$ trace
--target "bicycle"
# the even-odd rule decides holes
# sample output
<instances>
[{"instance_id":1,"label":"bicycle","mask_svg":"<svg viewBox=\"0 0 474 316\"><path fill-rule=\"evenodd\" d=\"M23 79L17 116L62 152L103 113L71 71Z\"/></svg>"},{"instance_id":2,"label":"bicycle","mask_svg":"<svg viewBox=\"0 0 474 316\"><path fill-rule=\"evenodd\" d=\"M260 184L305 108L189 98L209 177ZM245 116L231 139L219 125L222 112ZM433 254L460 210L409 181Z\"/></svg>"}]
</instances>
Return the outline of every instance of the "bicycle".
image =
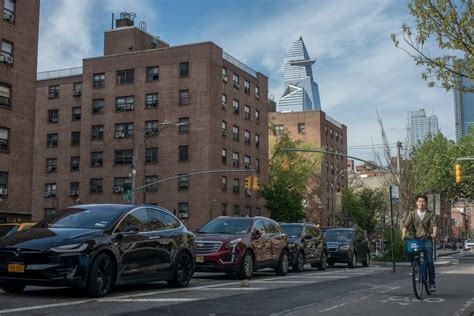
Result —
<instances>
[{"instance_id":1,"label":"bicycle","mask_svg":"<svg viewBox=\"0 0 474 316\"><path fill-rule=\"evenodd\" d=\"M424 288L427 295L431 295L428 280L428 273L429 268L427 263L424 258L424 252L423 254L425 240L421 239L406 239L406 249L408 254L413 254L414 258L411 266L412 278L413 289L416 297L421 300L423 295L423 290Z\"/></svg>"}]
</instances>

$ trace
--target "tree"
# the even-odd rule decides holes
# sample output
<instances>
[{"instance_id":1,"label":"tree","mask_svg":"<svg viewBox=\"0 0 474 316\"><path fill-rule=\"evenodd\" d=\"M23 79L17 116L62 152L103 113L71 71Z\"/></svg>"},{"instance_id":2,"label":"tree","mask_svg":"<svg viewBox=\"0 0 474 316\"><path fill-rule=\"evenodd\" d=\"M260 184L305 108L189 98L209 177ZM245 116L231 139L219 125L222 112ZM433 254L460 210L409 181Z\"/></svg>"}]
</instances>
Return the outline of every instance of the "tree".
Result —
<instances>
[{"instance_id":1,"label":"tree","mask_svg":"<svg viewBox=\"0 0 474 316\"><path fill-rule=\"evenodd\" d=\"M427 81L429 87L435 86L437 80L446 91L454 88L464 92L474 92L474 85L466 86L460 84L460 77L469 78L474 84L474 60L473 56L474 50L473 13L473 0L412 0L408 5L409 13L415 18L416 36L413 30L408 24L403 24L402 28L404 45L401 45L399 40L395 34L390 34L395 46L403 50L414 60L416 65L426 67L421 77ZM440 54L436 56L431 55L428 49L431 42L436 42L440 50Z\"/></svg>"}]
</instances>

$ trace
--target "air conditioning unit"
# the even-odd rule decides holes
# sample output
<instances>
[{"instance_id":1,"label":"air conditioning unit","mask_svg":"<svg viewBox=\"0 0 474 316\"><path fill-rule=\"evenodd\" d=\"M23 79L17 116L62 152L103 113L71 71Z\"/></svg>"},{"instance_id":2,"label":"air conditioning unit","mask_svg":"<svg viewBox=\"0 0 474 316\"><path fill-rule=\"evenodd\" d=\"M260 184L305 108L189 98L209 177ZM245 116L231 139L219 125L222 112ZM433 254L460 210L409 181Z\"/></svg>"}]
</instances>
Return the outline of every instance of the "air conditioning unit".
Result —
<instances>
[{"instance_id":1,"label":"air conditioning unit","mask_svg":"<svg viewBox=\"0 0 474 316\"><path fill-rule=\"evenodd\" d=\"M184 219L188 218L188 213L179 213L178 216L180 219Z\"/></svg>"},{"instance_id":2,"label":"air conditioning unit","mask_svg":"<svg viewBox=\"0 0 474 316\"><path fill-rule=\"evenodd\" d=\"M237 81L233 81L233 87L238 88L239 88L239 83Z\"/></svg>"},{"instance_id":3,"label":"air conditioning unit","mask_svg":"<svg viewBox=\"0 0 474 316\"><path fill-rule=\"evenodd\" d=\"M2 62L8 64L12 64L13 62L13 57L9 55L3 54L4 55L0 55L0 62Z\"/></svg>"},{"instance_id":4,"label":"air conditioning unit","mask_svg":"<svg viewBox=\"0 0 474 316\"><path fill-rule=\"evenodd\" d=\"M123 192L124 188L121 186L115 186L114 188L114 192L117 193Z\"/></svg>"},{"instance_id":5,"label":"air conditioning unit","mask_svg":"<svg viewBox=\"0 0 474 316\"><path fill-rule=\"evenodd\" d=\"M100 162L96 162L92 165L95 167L97 167L101 166L101 163Z\"/></svg>"},{"instance_id":6,"label":"air conditioning unit","mask_svg":"<svg viewBox=\"0 0 474 316\"><path fill-rule=\"evenodd\" d=\"M224 76L223 74L222 78L223 82L227 82L228 81L227 76Z\"/></svg>"},{"instance_id":7,"label":"air conditioning unit","mask_svg":"<svg viewBox=\"0 0 474 316\"><path fill-rule=\"evenodd\" d=\"M52 192L51 191L47 191L45 192L44 193L44 197L48 197L52 196Z\"/></svg>"},{"instance_id":8,"label":"air conditioning unit","mask_svg":"<svg viewBox=\"0 0 474 316\"><path fill-rule=\"evenodd\" d=\"M7 195L8 194L8 190L5 188L0 188L0 195Z\"/></svg>"},{"instance_id":9,"label":"air conditioning unit","mask_svg":"<svg viewBox=\"0 0 474 316\"><path fill-rule=\"evenodd\" d=\"M250 94L250 88L246 87L244 90L245 93Z\"/></svg>"},{"instance_id":10,"label":"air conditioning unit","mask_svg":"<svg viewBox=\"0 0 474 316\"><path fill-rule=\"evenodd\" d=\"M158 106L158 102L154 101L155 102L151 102L147 103L148 108L149 107L153 107L153 108Z\"/></svg>"},{"instance_id":11,"label":"air conditioning unit","mask_svg":"<svg viewBox=\"0 0 474 316\"><path fill-rule=\"evenodd\" d=\"M73 96L78 97L82 95L82 90L73 90Z\"/></svg>"},{"instance_id":12,"label":"air conditioning unit","mask_svg":"<svg viewBox=\"0 0 474 316\"><path fill-rule=\"evenodd\" d=\"M53 123L57 123L58 121L58 117L52 117L52 121Z\"/></svg>"},{"instance_id":13,"label":"air conditioning unit","mask_svg":"<svg viewBox=\"0 0 474 316\"><path fill-rule=\"evenodd\" d=\"M116 132L115 134L115 138L119 139L117 138L122 138L126 135L125 134L124 132Z\"/></svg>"},{"instance_id":14,"label":"air conditioning unit","mask_svg":"<svg viewBox=\"0 0 474 316\"><path fill-rule=\"evenodd\" d=\"M222 130L222 136L226 137L227 135L227 130Z\"/></svg>"},{"instance_id":15,"label":"air conditioning unit","mask_svg":"<svg viewBox=\"0 0 474 316\"><path fill-rule=\"evenodd\" d=\"M79 190L69 190L69 196L79 196Z\"/></svg>"},{"instance_id":16,"label":"air conditioning unit","mask_svg":"<svg viewBox=\"0 0 474 316\"><path fill-rule=\"evenodd\" d=\"M8 21L13 22L14 20L14 15L12 13L4 12L3 14L3 18Z\"/></svg>"},{"instance_id":17,"label":"air conditioning unit","mask_svg":"<svg viewBox=\"0 0 474 316\"><path fill-rule=\"evenodd\" d=\"M124 105L123 106L123 110L129 110L133 109L133 105L131 104L126 104Z\"/></svg>"},{"instance_id":18,"label":"air conditioning unit","mask_svg":"<svg viewBox=\"0 0 474 316\"><path fill-rule=\"evenodd\" d=\"M225 109L227 108L227 103L226 102L222 102L222 108Z\"/></svg>"},{"instance_id":19,"label":"air conditioning unit","mask_svg":"<svg viewBox=\"0 0 474 316\"><path fill-rule=\"evenodd\" d=\"M55 169L57 168L50 166L49 166L46 168L46 172L49 173L57 170Z\"/></svg>"}]
</instances>

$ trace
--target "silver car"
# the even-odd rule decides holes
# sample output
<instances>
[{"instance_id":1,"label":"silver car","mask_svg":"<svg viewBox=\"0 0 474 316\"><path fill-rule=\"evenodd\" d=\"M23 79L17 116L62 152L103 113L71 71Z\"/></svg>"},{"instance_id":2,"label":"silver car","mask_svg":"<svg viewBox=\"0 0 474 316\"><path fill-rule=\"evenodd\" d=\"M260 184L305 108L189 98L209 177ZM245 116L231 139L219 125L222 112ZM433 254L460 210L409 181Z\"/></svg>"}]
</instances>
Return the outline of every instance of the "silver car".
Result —
<instances>
[{"instance_id":1,"label":"silver car","mask_svg":"<svg viewBox=\"0 0 474 316\"><path fill-rule=\"evenodd\" d=\"M469 250L474 249L474 239L469 239L464 241L464 250L468 251Z\"/></svg>"}]
</instances>

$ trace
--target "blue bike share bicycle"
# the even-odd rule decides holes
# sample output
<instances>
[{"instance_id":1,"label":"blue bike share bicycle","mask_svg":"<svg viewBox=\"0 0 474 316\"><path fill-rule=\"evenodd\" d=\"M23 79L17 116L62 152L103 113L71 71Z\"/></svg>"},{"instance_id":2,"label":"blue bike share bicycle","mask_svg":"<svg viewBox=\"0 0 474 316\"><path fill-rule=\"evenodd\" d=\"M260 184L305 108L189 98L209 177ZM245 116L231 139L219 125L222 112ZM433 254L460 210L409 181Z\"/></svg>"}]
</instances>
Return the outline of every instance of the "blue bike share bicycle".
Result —
<instances>
[{"instance_id":1,"label":"blue bike share bicycle","mask_svg":"<svg viewBox=\"0 0 474 316\"><path fill-rule=\"evenodd\" d=\"M429 287L428 276L429 267L428 264L424 258L424 254L423 252L424 248L425 240L421 239L406 239L406 247L407 253L413 255L413 261L411 266L412 278L413 289L416 297L421 300L423 295L423 288L428 296L432 294Z\"/></svg>"}]
</instances>

